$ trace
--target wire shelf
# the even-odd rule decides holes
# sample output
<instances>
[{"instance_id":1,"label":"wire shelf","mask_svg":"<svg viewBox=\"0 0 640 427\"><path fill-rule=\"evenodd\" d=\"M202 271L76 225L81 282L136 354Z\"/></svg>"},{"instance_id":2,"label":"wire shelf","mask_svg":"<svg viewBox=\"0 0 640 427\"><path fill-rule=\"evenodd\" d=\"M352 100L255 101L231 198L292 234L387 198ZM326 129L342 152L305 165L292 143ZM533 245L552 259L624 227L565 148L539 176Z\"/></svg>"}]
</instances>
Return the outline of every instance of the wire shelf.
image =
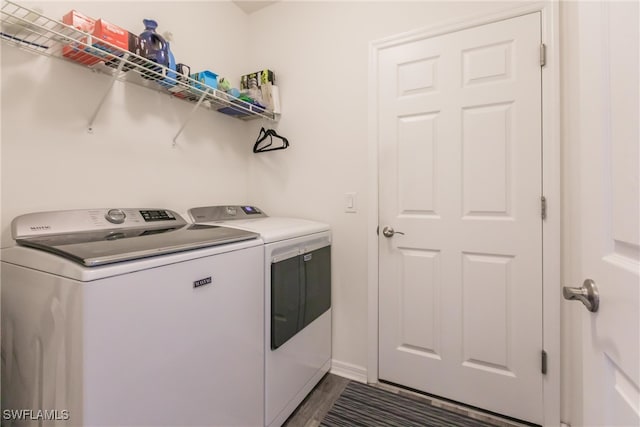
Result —
<instances>
[{"instance_id":1,"label":"wire shelf","mask_svg":"<svg viewBox=\"0 0 640 427\"><path fill-rule=\"evenodd\" d=\"M215 110L223 109L224 113L242 120L261 118L276 120L276 114L263 107L247 102L189 77L177 74L175 71L91 35L59 21L51 19L36 11L29 9L10 1L4 1L1 8L0 33L3 42L31 52L64 60L111 76L117 80L139 85L162 92L204 108Z\"/></svg>"}]
</instances>

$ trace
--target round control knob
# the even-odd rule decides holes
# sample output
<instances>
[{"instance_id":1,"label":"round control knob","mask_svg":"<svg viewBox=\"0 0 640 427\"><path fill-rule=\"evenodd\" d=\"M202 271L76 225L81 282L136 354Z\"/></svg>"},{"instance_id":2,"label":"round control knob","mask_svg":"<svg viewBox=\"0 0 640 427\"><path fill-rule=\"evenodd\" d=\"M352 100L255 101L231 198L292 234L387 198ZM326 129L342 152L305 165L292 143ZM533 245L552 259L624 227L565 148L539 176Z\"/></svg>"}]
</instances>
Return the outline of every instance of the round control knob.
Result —
<instances>
[{"instance_id":1,"label":"round control knob","mask_svg":"<svg viewBox=\"0 0 640 427\"><path fill-rule=\"evenodd\" d=\"M124 222L126 217L126 214L120 209L111 209L106 213L105 217L108 221L114 224L120 224Z\"/></svg>"}]
</instances>

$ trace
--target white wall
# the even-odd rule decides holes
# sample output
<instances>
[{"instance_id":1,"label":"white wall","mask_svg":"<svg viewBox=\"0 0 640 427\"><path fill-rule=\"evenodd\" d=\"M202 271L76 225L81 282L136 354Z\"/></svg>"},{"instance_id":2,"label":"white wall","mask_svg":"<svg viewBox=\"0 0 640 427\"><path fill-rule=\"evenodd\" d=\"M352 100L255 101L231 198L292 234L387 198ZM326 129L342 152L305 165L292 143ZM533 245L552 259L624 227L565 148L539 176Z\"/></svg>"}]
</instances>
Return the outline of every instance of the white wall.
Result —
<instances>
[{"instance_id":1,"label":"white wall","mask_svg":"<svg viewBox=\"0 0 640 427\"><path fill-rule=\"evenodd\" d=\"M256 36L250 52L256 70L267 66L275 72L280 88L283 115L276 128L291 142L291 149L258 155L251 158L249 198L271 214L286 214L312 218L330 223L334 231L333 256L333 307L334 311L333 358L363 372L367 364L367 254L368 158L368 102L369 42L404 32L508 7L509 3L457 2L426 2L281 2L250 15L250 27ZM344 213L344 196L345 192L357 192L358 214Z\"/></svg>"},{"instance_id":2,"label":"white wall","mask_svg":"<svg viewBox=\"0 0 640 427\"><path fill-rule=\"evenodd\" d=\"M166 95L117 81L96 120L93 134L87 133L89 119L109 83L108 77L69 63L51 59L8 47L2 43L1 125L2 191L2 246L11 244L9 226L11 219L20 214L32 211L101 207L168 207L182 212L194 205L246 202L248 157L252 147L246 123L212 111L199 110L179 138L177 147L172 149L172 139L191 110L191 105ZM142 18L155 18L159 23L159 31L170 30L175 37L171 45L177 61L189 64L193 72L207 69L238 79L245 71L243 50L249 39L245 28L247 16L233 4L225 2L114 2L33 2L27 6L40 6L48 17L57 18L72 8L92 17L100 17L138 34L143 30Z\"/></svg>"}]
</instances>

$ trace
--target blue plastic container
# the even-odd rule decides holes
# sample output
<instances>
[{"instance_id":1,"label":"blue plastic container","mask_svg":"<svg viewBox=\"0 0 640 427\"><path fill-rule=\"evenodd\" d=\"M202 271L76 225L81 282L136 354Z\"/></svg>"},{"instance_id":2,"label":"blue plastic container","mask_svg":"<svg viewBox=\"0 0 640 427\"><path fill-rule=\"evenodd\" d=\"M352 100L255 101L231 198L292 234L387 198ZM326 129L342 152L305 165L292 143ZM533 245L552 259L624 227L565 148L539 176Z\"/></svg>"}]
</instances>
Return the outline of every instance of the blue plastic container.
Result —
<instances>
[{"instance_id":1,"label":"blue plastic container","mask_svg":"<svg viewBox=\"0 0 640 427\"><path fill-rule=\"evenodd\" d=\"M162 66L169 66L170 57L169 56L168 44L164 38L155 31L158 25L156 21L149 19L144 19L145 30L139 35L140 49L140 55L145 58ZM151 69L154 73L141 71L142 78L157 80L161 79L162 69L159 67L151 66L147 66L150 71Z\"/></svg>"},{"instance_id":2,"label":"blue plastic container","mask_svg":"<svg viewBox=\"0 0 640 427\"><path fill-rule=\"evenodd\" d=\"M139 35L141 56L146 58L163 66L167 66L169 63L168 45L165 39L155 31L158 25L156 21L149 19L144 19L143 22L145 26L145 30Z\"/></svg>"},{"instance_id":3,"label":"blue plastic container","mask_svg":"<svg viewBox=\"0 0 640 427\"><path fill-rule=\"evenodd\" d=\"M177 73L176 74L177 67L175 59L173 53L171 52L169 43L167 41L167 49L169 60L167 67L172 71L167 71L165 75L165 69L162 74L166 77L157 81L158 83L164 87L168 88L172 87L176 85Z\"/></svg>"},{"instance_id":4,"label":"blue plastic container","mask_svg":"<svg viewBox=\"0 0 640 427\"><path fill-rule=\"evenodd\" d=\"M195 73L190 75L191 78L200 82L193 85L198 89L203 90L207 89L205 85L214 89L217 89L217 79L218 75L217 74L207 70L201 72Z\"/></svg>"}]
</instances>

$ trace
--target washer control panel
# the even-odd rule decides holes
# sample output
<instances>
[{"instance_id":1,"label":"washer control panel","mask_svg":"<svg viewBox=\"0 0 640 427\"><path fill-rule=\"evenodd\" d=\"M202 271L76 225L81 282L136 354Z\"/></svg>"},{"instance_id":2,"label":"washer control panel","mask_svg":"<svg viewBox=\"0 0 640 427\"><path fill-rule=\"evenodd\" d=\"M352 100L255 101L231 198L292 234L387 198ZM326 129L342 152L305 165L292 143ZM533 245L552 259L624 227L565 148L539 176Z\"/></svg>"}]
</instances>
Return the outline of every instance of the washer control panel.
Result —
<instances>
[{"instance_id":1,"label":"washer control panel","mask_svg":"<svg viewBox=\"0 0 640 427\"><path fill-rule=\"evenodd\" d=\"M63 211L39 212L26 214L16 217L12 222L12 235L14 239L34 236L114 229L146 228L151 229L187 225L186 221L174 211L163 209L116 208L102 209L73 210Z\"/></svg>"},{"instance_id":2,"label":"washer control panel","mask_svg":"<svg viewBox=\"0 0 640 427\"><path fill-rule=\"evenodd\" d=\"M141 210L139 211L143 218L146 222L167 221L175 221L176 219L175 215L171 211L165 210Z\"/></svg>"}]
</instances>

